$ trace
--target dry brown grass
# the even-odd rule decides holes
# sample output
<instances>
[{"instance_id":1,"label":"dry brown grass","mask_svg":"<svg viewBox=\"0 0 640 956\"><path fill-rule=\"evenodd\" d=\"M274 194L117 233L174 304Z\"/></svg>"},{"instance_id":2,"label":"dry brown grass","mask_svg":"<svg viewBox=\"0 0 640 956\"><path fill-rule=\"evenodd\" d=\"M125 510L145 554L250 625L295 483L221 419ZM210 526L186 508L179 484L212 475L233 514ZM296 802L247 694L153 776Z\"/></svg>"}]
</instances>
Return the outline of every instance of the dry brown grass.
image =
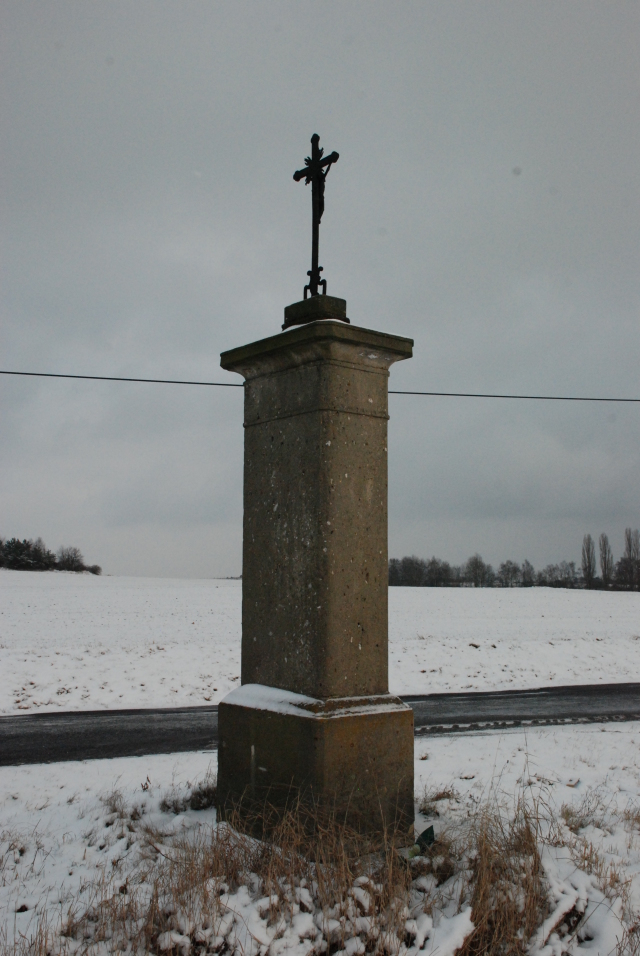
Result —
<instances>
[{"instance_id":1,"label":"dry brown grass","mask_svg":"<svg viewBox=\"0 0 640 956\"><path fill-rule=\"evenodd\" d=\"M615 956L640 956L640 923L636 922L629 927L625 928L623 935L616 949Z\"/></svg>"},{"instance_id":2,"label":"dry brown grass","mask_svg":"<svg viewBox=\"0 0 640 956\"><path fill-rule=\"evenodd\" d=\"M168 947L171 952L225 950L225 910L223 894L236 892L240 886L248 887L253 899L262 898L269 925L284 927L298 911L322 912L324 928L318 927L318 939L325 938L332 951L341 948L357 932L366 939L367 950L380 949L377 941L383 936L401 942L408 938L405 926L412 876L405 860L397 853L393 833L374 840L360 834L330 814L310 814L308 808L294 807L287 812L274 811L268 826L269 840L258 840L234 827L235 818L217 826L203 826L176 836L139 824L141 839L139 863L126 879L116 872L106 873L92 888L90 903L68 907L56 932L41 924L30 939L0 940L3 956L49 956L53 953L98 953L97 944L106 944L108 951L165 952L168 932L181 939ZM131 821L117 795L106 805L119 825ZM359 893L354 894L354 886L360 877Z\"/></svg>"},{"instance_id":3,"label":"dry brown grass","mask_svg":"<svg viewBox=\"0 0 640 956\"><path fill-rule=\"evenodd\" d=\"M37 924L29 937L21 936L9 942L6 931L0 931L0 953L5 954L16 954L16 956L52 956L56 933L52 931L46 919L42 917Z\"/></svg>"},{"instance_id":4,"label":"dry brown grass","mask_svg":"<svg viewBox=\"0 0 640 956\"><path fill-rule=\"evenodd\" d=\"M640 807L635 803L626 807L622 815L622 817L629 830L633 831L640 830Z\"/></svg>"},{"instance_id":5,"label":"dry brown grass","mask_svg":"<svg viewBox=\"0 0 640 956\"><path fill-rule=\"evenodd\" d=\"M180 792L173 788L164 795L160 803L160 809L164 812L171 812L175 814L179 814L189 810L199 811L215 807L217 803L217 782L215 774L208 772L202 780L198 782L185 793Z\"/></svg>"},{"instance_id":6,"label":"dry brown grass","mask_svg":"<svg viewBox=\"0 0 640 956\"><path fill-rule=\"evenodd\" d=\"M539 805L534 801L529 802L520 794L512 812L508 813L494 801L479 810L469 830L470 892L475 929L460 951L461 956L518 956L527 952L528 942L547 914L548 900L540 856L541 838Z\"/></svg>"},{"instance_id":7,"label":"dry brown grass","mask_svg":"<svg viewBox=\"0 0 640 956\"><path fill-rule=\"evenodd\" d=\"M436 889L448 883L453 876L463 871L464 851L458 843L449 837L443 832L432 845L423 851L421 856L414 857L410 862L412 876L417 877L428 876L433 878ZM425 911L431 913L432 909L428 900L425 900Z\"/></svg>"},{"instance_id":8,"label":"dry brown grass","mask_svg":"<svg viewBox=\"0 0 640 956\"><path fill-rule=\"evenodd\" d=\"M557 827L553 831L555 844L566 846L575 865L581 870L594 876L601 891L611 902L621 898L626 913L631 925L636 925L630 910L630 882L623 877L620 865L614 861L607 861L602 851L581 832L591 826L606 833L612 833L612 819L621 822L630 830L637 828L640 817L637 810L628 808L620 815L613 809L610 802L604 803L600 792L596 789L588 792L579 804L574 806L565 804L560 809L560 819L571 832L573 838L567 839ZM626 945L636 945L634 941L636 931L630 934L625 931Z\"/></svg>"},{"instance_id":9,"label":"dry brown grass","mask_svg":"<svg viewBox=\"0 0 640 956\"><path fill-rule=\"evenodd\" d=\"M444 788L431 787L426 787L419 802L418 809L426 818L437 818L441 815L437 804L444 801L459 802L459 794L452 785Z\"/></svg>"},{"instance_id":10,"label":"dry brown grass","mask_svg":"<svg viewBox=\"0 0 640 956\"><path fill-rule=\"evenodd\" d=\"M350 828L334 813L313 813L299 805L285 812L260 808L260 823L269 837L261 840L242 832L232 813L226 824L201 826L178 832L150 828L140 808L127 808L117 792L104 801L112 827L129 831L137 840L136 862L126 870L112 867L91 888L90 900L67 907L57 927L40 920L29 938L0 939L1 956L100 956L118 951L199 956L216 951L221 956L239 951L230 930L226 900L245 887L277 939L299 913L313 914L315 923L308 956L332 955L349 943L355 956L390 956L415 940L413 925L420 914L454 913L471 904L474 929L459 952L460 956L524 956L532 937L551 911L540 853L549 831L549 809L522 793L508 806L494 794L466 818L453 787L425 793L421 807L437 808L449 800L458 806L456 825L440 831L433 846L412 858L397 852L394 832L373 840ZM618 875L586 840L574 834L570 847L578 866L595 874L612 899L625 892ZM567 816L572 823L600 819L593 803L555 820L554 834L566 833ZM630 926L615 956L640 956L640 927ZM578 930L580 912L564 914L560 935L569 936ZM191 788L208 802L214 782L208 778L204 786ZM268 947L256 945L244 955L266 956ZM167 796L167 810L174 809Z\"/></svg>"},{"instance_id":11,"label":"dry brown grass","mask_svg":"<svg viewBox=\"0 0 640 956\"><path fill-rule=\"evenodd\" d=\"M598 790L590 790L578 805L565 804L561 807L560 814L566 825L575 834L590 826L603 829L608 815L608 806L603 803Z\"/></svg>"}]
</instances>

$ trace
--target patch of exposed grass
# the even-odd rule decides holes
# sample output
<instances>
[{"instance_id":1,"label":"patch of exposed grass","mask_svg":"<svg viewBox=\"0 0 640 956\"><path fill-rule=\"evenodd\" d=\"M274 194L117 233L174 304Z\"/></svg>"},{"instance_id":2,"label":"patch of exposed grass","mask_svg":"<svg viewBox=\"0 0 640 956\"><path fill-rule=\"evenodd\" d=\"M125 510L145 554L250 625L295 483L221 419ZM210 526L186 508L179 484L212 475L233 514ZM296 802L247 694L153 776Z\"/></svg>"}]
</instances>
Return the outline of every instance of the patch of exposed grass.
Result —
<instances>
[{"instance_id":1,"label":"patch of exposed grass","mask_svg":"<svg viewBox=\"0 0 640 956\"><path fill-rule=\"evenodd\" d=\"M607 814L607 808L602 802L597 789L588 792L579 804L563 804L560 811L560 815L568 828L575 834L590 826L603 829Z\"/></svg>"},{"instance_id":2,"label":"patch of exposed grass","mask_svg":"<svg viewBox=\"0 0 640 956\"><path fill-rule=\"evenodd\" d=\"M470 889L475 929L460 951L461 956L479 956L486 953L495 956L520 956L526 952L528 942L547 914L548 908L547 891L540 857L541 835L539 809L537 803L528 803L521 794L512 813L508 814L496 803L489 803L480 809L469 831Z\"/></svg>"},{"instance_id":3,"label":"patch of exposed grass","mask_svg":"<svg viewBox=\"0 0 640 956\"><path fill-rule=\"evenodd\" d=\"M215 808L217 797L217 781L215 775L208 773L203 780L198 782L185 793L181 793L174 788L164 795L160 802L160 809L164 812L170 812L177 815L189 810L198 811Z\"/></svg>"},{"instance_id":4,"label":"patch of exposed grass","mask_svg":"<svg viewBox=\"0 0 640 956\"><path fill-rule=\"evenodd\" d=\"M438 807L438 803L445 801L459 801L459 793L451 786L444 788L426 787L419 803L418 809L426 818L438 818L440 814Z\"/></svg>"}]
</instances>

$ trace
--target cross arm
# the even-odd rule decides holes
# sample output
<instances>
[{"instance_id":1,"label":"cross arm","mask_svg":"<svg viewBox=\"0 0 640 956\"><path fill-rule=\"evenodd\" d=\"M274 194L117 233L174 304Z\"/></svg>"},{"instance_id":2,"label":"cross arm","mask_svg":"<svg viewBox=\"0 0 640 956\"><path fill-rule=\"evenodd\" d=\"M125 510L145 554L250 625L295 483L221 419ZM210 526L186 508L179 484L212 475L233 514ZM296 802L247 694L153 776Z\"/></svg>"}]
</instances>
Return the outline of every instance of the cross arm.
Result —
<instances>
[{"instance_id":1,"label":"cross arm","mask_svg":"<svg viewBox=\"0 0 640 956\"><path fill-rule=\"evenodd\" d=\"M329 156L319 159L308 160L308 165L304 168L295 172L293 175L294 180L297 182L306 177L307 184L311 180L316 170L332 164L339 159L339 152L333 151Z\"/></svg>"},{"instance_id":2,"label":"cross arm","mask_svg":"<svg viewBox=\"0 0 640 956\"><path fill-rule=\"evenodd\" d=\"M333 151L330 155L320 160L319 165L322 167L326 166L338 161L339 157L339 152Z\"/></svg>"}]
</instances>

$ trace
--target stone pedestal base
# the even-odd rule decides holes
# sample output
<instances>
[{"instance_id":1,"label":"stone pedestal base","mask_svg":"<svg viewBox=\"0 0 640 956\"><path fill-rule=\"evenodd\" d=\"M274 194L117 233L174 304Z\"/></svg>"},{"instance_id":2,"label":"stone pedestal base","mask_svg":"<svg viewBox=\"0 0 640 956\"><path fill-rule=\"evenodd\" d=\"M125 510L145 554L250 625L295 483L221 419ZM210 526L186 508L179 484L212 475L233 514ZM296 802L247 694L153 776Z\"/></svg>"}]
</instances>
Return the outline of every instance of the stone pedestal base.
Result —
<instances>
[{"instance_id":1,"label":"stone pedestal base","mask_svg":"<svg viewBox=\"0 0 640 956\"><path fill-rule=\"evenodd\" d=\"M386 827L408 835L414 821L413 784L413 711L399 699L386 695L323 701L259 684L247 684L237 689L220 702L218 716L219 751L218 794L222 812L246 803L254 806L266 803L280 808L292 803L299 796L322 807L337 808L359 830L379 833Z\"/></svg>"}]
</instances>

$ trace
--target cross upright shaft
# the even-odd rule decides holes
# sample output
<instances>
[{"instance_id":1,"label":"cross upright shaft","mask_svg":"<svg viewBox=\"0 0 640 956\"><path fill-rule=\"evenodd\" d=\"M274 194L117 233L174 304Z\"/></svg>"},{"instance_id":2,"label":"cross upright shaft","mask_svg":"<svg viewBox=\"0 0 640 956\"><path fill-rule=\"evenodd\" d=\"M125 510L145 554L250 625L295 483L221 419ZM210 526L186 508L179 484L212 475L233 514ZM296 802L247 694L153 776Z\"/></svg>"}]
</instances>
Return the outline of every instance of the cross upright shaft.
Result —
<instances>
[{"instance_id":1,"label":"cross upright shaft","mask_svg":"<svg viewBox=\"0 0 640 956\"><path fill-rule=\"evenodd\" d=\"M303 292L306 300L308 292L311 296L319 295L319 286L326 295L326 280L321 279L320 274L323 270L318 264L319 248L319 227L324 209L324 192L326 176L332 164L339 159L339 154L334 151L329 156L324 157L324 150L319 147L319 134L313 134L311 141L312 149L311 156L305 159L305 167L295 172L293 177L296 182L304 178L306 184L312 183L312 268L308 271L309 281Z\"/></svg>"}]
</instances>

